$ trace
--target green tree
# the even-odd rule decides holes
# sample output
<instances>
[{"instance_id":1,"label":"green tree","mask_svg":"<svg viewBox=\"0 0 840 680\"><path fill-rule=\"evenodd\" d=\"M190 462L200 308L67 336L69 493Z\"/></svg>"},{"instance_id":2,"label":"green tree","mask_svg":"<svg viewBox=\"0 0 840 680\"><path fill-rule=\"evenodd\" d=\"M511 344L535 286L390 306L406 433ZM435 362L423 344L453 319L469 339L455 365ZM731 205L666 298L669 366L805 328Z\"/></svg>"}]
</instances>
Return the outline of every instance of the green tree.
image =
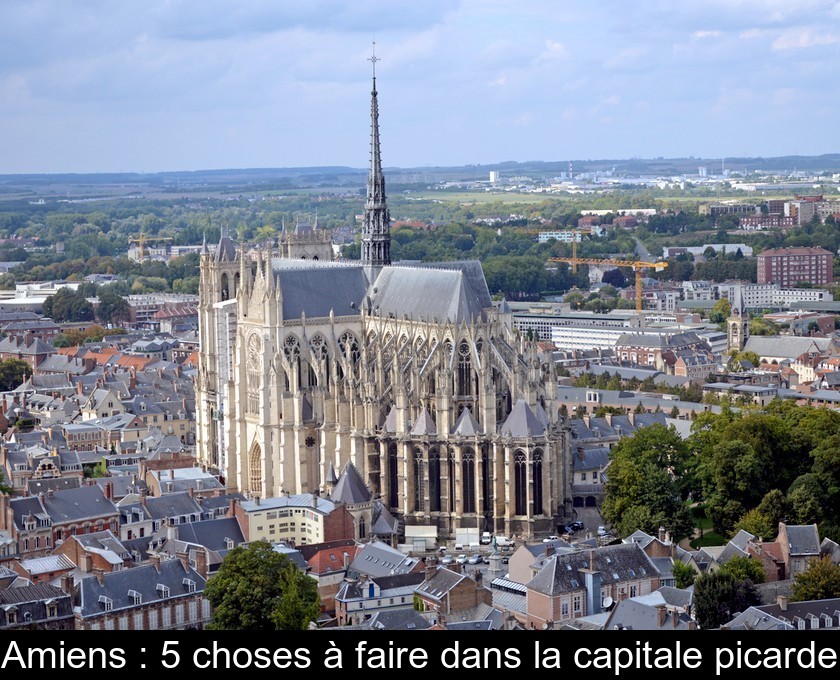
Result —
<instances>
[{"instance_id":1,"label":"green tree","mask_svg":"<svg viewBox=\"0 0 840 680\"><path fill-rule=\"evenodd\" d=\"M25 361L18 359L11 358L0 361L0 392L9 391L13 390L22 384L33 372L29 364Z\"/></svg>"},{"instance_id":2,"label":"green tree","mask_svg":"<svg viewBox=\"0 0 840 680\"><path fill-rule=\"evenodd\" d=\"M798 574L792 587L792 600L797 601L828 599L840 597L840 565L833 564L829 556L825 555L818 560L812 562L807 569Z\"/></svg>"},{"instance_id":3,"label":"green tree","mask_svg":"<svg viewBox=\"0 0 840 680\"><path fill-rule=\"evenodd\" d=\"M709 320L713 323L722 323L726 321L731 314L731 304L727 298L722 298L716 302L709 315Z\"/></svg>"},{"instance_id":4,"label":"green tree","mask_svg":"<svg viewBox=\"0 0 840 680\"><path fill-rule=\"evenodd\" d=\"M765 583L765 574L760 562L756 559L746 556L738 556L730 559L722 566L720 571L733 575L737 580L742 581L748 580L755 584Z\"/></svg>"},{"instance_id":5,"label":"green tree","mask_svg":"<svg viewBox=\"0 0 840 680\"><path fill-rule=\"evenodd\" d=\"M59 289L56 293L48 297L44 303L44 314L57 322L75 322L90 321L94 319L94 310L92 306L85 298L69 288L64 287Z\"/></svg>"},{"instance_id":6,"label":"green tree","mask_svg":"<svg viewBox=\"0 0 840 680\"><path fill-rule=\"evenodd\" d=\"M780 328L773 322L761 317L750 319L749 326L749 331L750 335L759 336L775 336L780 334Z\"/></svg>"},{"instance_id":7,"label":"green tree","mask_svg":"<svg viewBox=\"0 0 840 680\"><path fill-rule=\"evenodd\" d=\"M694 568L689 565L679 561L675 561L672 566L672 574L675 579L675 584L677 588L687 588L694 584L695 580L699 573Z\"/></svg>"},{"instance_id":8,"label":"green tree","mask_svg":"<svg viewBox=\"0 0 840 680\"><path fill-rule=\"evenodd\" d=\"M626 536L639 529L655 535L660 525L669 528L676 538L687 535L693 526L684 502L683 485L688 483L687 466L689 449L674 428L658 424L653 424L620 441L611 452L610 474L605 488L605 498L602 510L605 518L613 524L619 534Z\"/></svg>"},{"instance_id":9,"label":"green tree","mask_svg":"<svg viewBox=\"0 0 840 680\"><path fill-rule=\"evenodd\" d=\"M107 287L103 287L99 294L99 304L97 312L100 321L107 324L130 320L131 310L129 304L123 297Z\"/></svg>"},{"instance_id":10,"label":"green tree","mask_svg":"<svg viewBox=\"0 0 840 680\"><path fill-rule=\"evenodd\" d=\"M768 517L757 508L752 508L743 514L737 522L735 526L735 530L742 530L752 534L765 540L771 540L776 533L775 526Z\"/></svg>"},{"instance_id":11,"label":"green tree","mask_svg":"<svg viewBox=\"0 0 840 680\"><path fill-rule=\"evenodd\" d=\"M284 555L278 554L266 540L252 542L248 547L238 546L228 553L215 576L208 580L205 590L205 595L213 608L212 620L206 627L210 630L236 630L253 631L303 629L317 617L320 604L316 582L304 574Z\"/></svg>"},{"instance_id":12,"label":"green tree","mask_svg":"<svg viewBox=\"0 0 840 680\"><path fill-rule=\"evenodd\" d=\"M731 620L736 613L745 611L748 607L756 605L759 601L754 584L748 580L740 581L730 573L719 571L701 574L694 582L694 609L698 624L703 629L715 629Z\"/></svg>"}]
</instances>

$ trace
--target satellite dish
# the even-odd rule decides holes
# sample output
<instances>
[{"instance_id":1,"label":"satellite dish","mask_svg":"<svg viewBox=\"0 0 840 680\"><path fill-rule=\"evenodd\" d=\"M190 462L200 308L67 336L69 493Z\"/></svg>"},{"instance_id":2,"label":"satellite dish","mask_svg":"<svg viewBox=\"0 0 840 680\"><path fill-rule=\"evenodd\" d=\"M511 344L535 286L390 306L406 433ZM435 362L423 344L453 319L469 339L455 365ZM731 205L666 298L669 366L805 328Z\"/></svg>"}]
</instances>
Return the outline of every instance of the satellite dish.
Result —
<instances>
[{"instance_id":1,"label":"satellite dish","mask_svg":"<svg viewBox=\"0 0 840 680\"><path fill-rule=\"evenodd\" d=\"M603 605L604 609L609 609L613 606L614 602L612 597L608 596L604 599Z\"/></svg>"}]
</instances>

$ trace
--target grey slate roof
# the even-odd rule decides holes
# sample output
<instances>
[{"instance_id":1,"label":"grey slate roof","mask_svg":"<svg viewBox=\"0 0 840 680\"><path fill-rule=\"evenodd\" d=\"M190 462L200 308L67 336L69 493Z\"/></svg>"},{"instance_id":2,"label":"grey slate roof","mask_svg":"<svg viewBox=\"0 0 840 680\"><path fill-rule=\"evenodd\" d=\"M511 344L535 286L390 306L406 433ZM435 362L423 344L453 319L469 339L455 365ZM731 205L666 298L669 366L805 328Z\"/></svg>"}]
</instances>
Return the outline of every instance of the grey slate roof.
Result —
<instances>
[{"instance_id":1,"label":"grey slate roof","mask_svg":"<svg viewBox=\"0 0 840 680\"><path fill-rule=\"evenodd\" d=\"M410 557L405 555L381 541L372 541L358 550L348 569L350 574L367 574L374 577L406 573L416 568L419 560L415 557Z\"/></svg>"},{"instance_id":2,"label":"grey slate roof","mask_svg":"<svg viewBox=\"0 0 840 680\"><path fill-rule=\"evenodd\" d=\"M761 357L784 357L792 360L807 352L816 348L819 352L824 352L831 342L831 338L783 336L750 336L745 345L745 351L753 351Z\"/></svg>"},{"instance_id":3,"label":"grey slate roof","mask_svg":"<svg viewBox=\"0 0 840 680\"><path fill-rule=\"evenodd\" d=\"M725 625L729 628L740 630L787 630L798 629L800 621L804 621L806 631L815 628L835 628L840 627L840 598L827 599L798 602L788 602L784 611L779 604L755 606L738 615Z\"/></svg>"},{"instance_id":4,"label":"grey slate roof","mask_svg":"<svg viewBox=\"0 0 840 680\"><path fill-rule=\"evenodd\" d=\"M214 259L217 261L227 261L232 262L236 260L236 248L232 240L226 235L222 235L214 253Z\"/></svg>"},{"instance_id":5,"label":"grey slate roof","mask_svg":"<svg viewBox=\"0 0 840 680\"><path fill-rule=\"evenodd\" d=\"M105 497L101 489L97 486L85 486L77 488L55 491L51 497L47 495L12 499L10 503L13 511L16 525L21 529L24 516L31 513L37 517L48 518L54 523L64 523L112 516L117 517L117 510L113 503Z\"/></svg>"},{"instance_id":6,"label":"grey slate roof","mask_svg":"<svg viewBox=\"0 0 840 680\"><path fill-rule=\"evenodd\" d=\"M218 519L187 523L177 525L178 541L205 547L222 555L231 549L227 547L226 539L233 541L234 547L246 542L236 518L222 518Z\"/></svg>"},{"instance_id":7,"label":"grey slate roof","mask_svg":"<svg viewBox=\"0 0 840 680\"><path fill-rule=\"evenodd\" d=\"M372 314L383 317L409 318L417 320L437 320L441 322L449 321L455 323L484 318L486 310L493 305L480 264L475 262L417 264L410 267L394 266L383 268L370 288L370 301Z\"/></svg>"},{"instance_id":8,"label":"grey slate roof","mask_svg":"<svg viewBox=\"0 0 840 680\"><path fill-rule=\"evenodd\" d=\"M347 463L335 486L330 499L337 503L345 503L349 505L365 503L371 500L372 494L365 484L355 467L352 463Z\"/></svg>"},{"instance_id":9,"label":"grey slate roof","mask_svg":"<svg viewBox=\"0 0 840 680\"><path fill-rule=\"evenodd\" d=\"M751 540L756 539L754 535L742 529L741 529L729 541L734 544L743 551L746 551L748 542Z\"/></svg>"},{"instance_id":10,"label":"grey slate roof","mask_svg":"<svg viewBox=\"0 0 840 680\"><path fill-rule=\"evenodd\" d=\"M573 467L574 471L578 471L600 469L604 468L609 462L609 457L610 449L606 447L595 447L591 448L587 448L573 456Z\"/></svg>"},{"instance_id":11,"label":"grey slate roof","mask_svg":"<svg viewBox=\"0 0 840 680\"><path fill-rule=\"evenodd\" d=\"M825 537L820 545L820 551L821 555L826 556L835 564L840 564L840 545L827 537Z\"/></svg>"},{"instance_id":12,"label":"grey slate roof","mask_svg":"<svg viewBox=\"0 0 840 680\"><path fill-rule=\"evenodd\" d=\"M412 609L396 609L376 612L364 625L365 628L369 628L373 630L426 630L432 626L431 622L420 614Z\"/></svg>"},{"instance_id":13,"label":"grey slate roof","mask_svg":"<svg viewBox=\"0 0 840 680\"><path fill-rule=\"evenodd\" d=\"M424 407L413 426L411 432L412 435L420 436L425 435L437 435L436 425L425 407Z\"/></svg>"},{"instance_id":14,"label":"grey slate roof","mask_svg":"<svg viewBox=\"0 0 840 680\"><path fill-rule=\"evenodd\" d=\"M664 600L668 605L686 608L693 606L693 591L691 591L670 586L662 586L658 591L662 596Z\"/></svg>"},{"instance_id":15,"label":"grey slate roof","mask_svg":"<svg viewBox=\"0 0 840 680\"><path fill-rule=\"evenodd\" d=\"M500 434L513 437L532 437L544 435L545 428L524 399L518 399L510 413L500 429Z\"/></svg>"},{"instance_id":16,"label":"grey slate roof","mask_svg":"<svg viewBox=\"0 0 840 680\"><path fill-rule=\"evenodd\" d=\"M610 629L635 630L688 630L692 619L686 614L667 610L660 625L658 607L649 605L631 598L619 601L611 612L605 627Z\"/></svg>"},{"instance_id":17,"label":"grey slate roof","mask_svg":"<svg viewBox=\"0 0 840 680\"><path fill-rule=\"evenodd\" d=\"M440 567L432 577L427 579L415 589L417 592L434 600L440 601L447 593L460 583L469 577L461 573L455 572L445 567Z\"/></svg>"},{"instance_id":18,"label":"grey slate roof","mask_svg":"<svg viewBox=\"0 0 840 680\"><path fill-rule=\"evenodd\" d=\"M471 412L469 408L465 407L458 418L452 430L452 434L462 436L474 436L482 433L482 428Z\"/></svg>"},{"instance_id":19,"label":"grey slate roof","mask_svg":"<svg viewBox=\"0 0 840 680\"><path fill-rule=\"evenodd\" d=\"M201 515L201 508L196 501L185 492L178 493L166 494L160 497L148 497L144 500L146 509L153 519L159 520L174 517L196 514Z\"/></svg>"},{"instance_id":20,"label":"grey slate roof","mask_svg":"<svg viewBox=\"0 0 840 680\"><path fill-rule=\"evenodd\" d=\"M158 584L169 588L169 597L173 598L189 594L188 586L184 581L189 580L195 583L195 592L200 593L204 591L205 579L192 569L185 569L179 559L161 561L159 573L153 564L139 566L119 571L104 573L102 585L96 577L85 578L79 583L80 605L79 609L82 617L96 616L105 612L105 605L99 598L108 598L112 601L113 611L136 607L129 595L129 591L134 591L142 597L142 606L146 606L150 603L167 599L162 596L162 591L158 589Z\"/></svg>"},{"instance_id":21,"label":"grey slate roof","mask_svg":"<svg viewBox=\"0 0 840 680\"><path fill-rule=\"evenodd\" d=\"M308 319L329 317L331 311L337 316L358 316L367 288L367 280L362 266L349 266L326 262L306 261L306 266L289 266L289 262L276 258L271 262L282 292L282 311L284 319L299 319L303 313Z\"/></svg>"},{"instance_id":22,"label":"grey slate roof","mask_svg":"<svg viewBox=\"0 0 840 680\"><path fill-rule=\"evenodd\" d=\"M600 572L603 585L634 579L658 576L658 571L653 563L637 544L632 543L611 545L589 551L559 554L548 560L543 568L527 585L528 589L548 595L555 595L584 589L584 576L579 570L589 568L591 557L596 570Z\"/></svg>"},{"instance_id":23,"label":"grey slate roof","mask_svg":"<svg viewBox=\"0 0 840 680\"><path fill-rule=\"evenodd\" d=\"M790 550L791 555L815 555L820 553L820 546L817 525L787 525L787 533Z\"/></svg>"}]
</instances>

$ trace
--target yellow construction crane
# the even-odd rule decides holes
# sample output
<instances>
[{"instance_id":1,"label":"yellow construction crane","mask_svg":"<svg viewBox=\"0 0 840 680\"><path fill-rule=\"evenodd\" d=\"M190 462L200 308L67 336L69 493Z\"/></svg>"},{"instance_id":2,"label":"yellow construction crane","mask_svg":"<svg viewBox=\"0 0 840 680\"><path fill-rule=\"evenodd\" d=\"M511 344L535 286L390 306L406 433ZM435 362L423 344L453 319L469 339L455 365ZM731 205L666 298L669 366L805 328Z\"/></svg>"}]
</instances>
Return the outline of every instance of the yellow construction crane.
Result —
<instances>
[{"instance_id":1,"label":"yellow construction crane","mask_svg":"<svg viewBox=\"0 0 840 680\"><path fill-rule=\"evenodd\" d=\"M642 273L644 269L655 269L657 271L668 267L667 262L657 262L631 261L607 259L575 258L577 257L567 258L549 258L549 261L571 263L574 271L577 264L582 264L600 266L629 267L633 269L635 273L636 301L636 310L641 312L643 308L643 288Z\"/></svg>"},{"instance_id":2,"label":"yellow construction crane","mask_svg":"<svg viewBox=\"0 0 840 680\"><path fill-rule=\"evenodd\" d=\"M141 231L139 238L133 239L129 239L129 243L138 243L139 257L138 261L141 263L145 260L145 256L144 243L152 241L169 241L173 240L172 237L147 237Z\"/></svg>"}]
</instances>

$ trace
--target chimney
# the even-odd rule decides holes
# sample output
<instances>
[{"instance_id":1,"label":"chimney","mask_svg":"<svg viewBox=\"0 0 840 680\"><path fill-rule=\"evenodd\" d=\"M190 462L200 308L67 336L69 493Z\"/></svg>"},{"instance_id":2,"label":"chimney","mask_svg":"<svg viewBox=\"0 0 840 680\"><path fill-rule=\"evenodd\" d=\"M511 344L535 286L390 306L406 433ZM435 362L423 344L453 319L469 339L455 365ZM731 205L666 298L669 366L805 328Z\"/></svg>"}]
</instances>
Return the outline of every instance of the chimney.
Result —
<instances>
[{"instance_id":1,"label":"chimney","mask_svg":"<svg viewBox=\"0 0 840 680\"><path fill-rule=\"evenodd\" d=\"M666 532L664 526L660 526L658 530L658 540L663 543L666 541Z\"/></svg>"},{"instance_id":2,"label":"chimney","mask_svg":"<svg viewBox=\"0 0 840 680\"><path fill-rule=\"evenodd\" d=\"M555 547L553 544L549 543L550 544L546 544L544 552L545 557L549 557L555 553Z\"/></svg>"},{"instance_id":3,"label":"chimney","mask_svg":"<svg viewBox=\"0 0 840 680\"><path fill-rule=\"evenodd\" d=\"M149 557L150 561L153 566L158 573L161 571L161 560L160 555L156 554Z\"/></svg>"},{"instance_id":4,"label":"chimney","mask_svg":"<svg viewBox=\"0 0 840 680\"><path fill-rule=\"evenodd\" d=\"M105 498L109 500L113 500L114 493L113 492L113 482L108 481L104 485L104 492Z\"/></svg>"},{"instance_id":5,"label":"chimney","mask_svg":"<svg viewBox=\"0 0 840 680\"><path fill-rule=\"evenodd\" d=\"M349 568L349 554L346 550L343 553L343 567L345 571Z\"/></svg>"},{"instance_id":6,"label":"chimney","mask_svg":"<svg viewBox=\"0 0 840 680\"><path fill-rule=\"evenodd\" d=\"M54 497L54 491L52 487L49 487L47 491L47 497L51 499Z\"/></svg>"},{"instance_id":7,"label":"chimney","mask_svg":"<svg viewBox=\"0 0 840 680\"><path fill-rule=\"evenodd\" d=\"M206 551L202 548L198 548L195 553L196 566L196 570L199 575L206 579L207 578L208 568L207 564L208 560Z\"/></svg>"},{"instance_id":8,"label":"chimney","mask_svg":"<svg viewBox=\"0 0 840 680\"><path fill-rule=\"evenodd\" d=\"M787 611L789 598L784 595L776 595L776 602L782 612Z\"/></svg>"},{"instance_id":9,"label":"chimney","mask_svg":"<svg viewBox=\"0 0 840 680\"><path fill-rule=\"evenodd\" d=\"M93 570L93 572L100 586L103 586L105 581L104 576L104 570L98 568Z\"/></svg>"},{"instance_id":10,"label":"chimney","mask_svg":"<svg viewBox=\"0 0 840 680\"><path fill-rule=\"evenodd\" d=\"M680 617L676 611L672 611L672 625L674 629L677 629L679 625L680 621Z\"/></svg>"},{"instance_id":11,"label":"chimney","mask_svg":"<svg viewBox=\"0 0 840 680\"><path fill-rule=\"evenodd\" d=\"M477 585L481 585L483 576L482 572L480 569L476 569L473 573L473 577Z\"/></svg>"},{"instance_id":12,"label":"chimney","mask_svg":"<svg viewBox=\"0 0 840 680\"><path fill-rule=\"evenodd\" d=\"M657 622L658 628L662 628L665 622L667 615L667 610L664 604L657 606Z\"/></svg>"},{"instance_id":13,"label":"chimney","mask_svg":"<svg viewBox=\"0 0 840 680\"><path fill-rule=\"evenodd\" d=\"M427 558L425 568L425 580L427 581L431 579L437 573L436 560L433 558Z\"/></svg>"},{"instance_id":14,"label":"chimney","mask_svg":"<svg viewBox=\"0 0 840 680\"><path fill-rule=\"evenodd\" d=\"M226 518L234 518L236 515L235 511L236 507L236 501L233 497L229 501L228 509L226 514Z\"/></svg>"},{"instance_id":15,"label":"chimney","mask_svg":"<svg viewBox=\"0 0 840 680\"><path fill-rule=\"evenodd\" d=\"M166 537L167 541L174 541L178 540L179 532L177 525L171 524L167 524L166 531Z\"/></svg>"},{"instance_id":16,"label":"chimney","mask_svg":"<svg viewBox=\"0 0 840 680\"><path fill-rule=\"evenodd\" d=\"M194 489L192 485L189 485L187 489L188 496L191 498L194 498Z\"/></svg>"},{"instance_id":17,"label":"chimney","mask_svg":"<svg viewBox=\"0 0 840 680\"><path fill-rule=\"evenodd\" d=\"M176 556L180 561L185 571L188 571L190 568L189 560L189 556L187 552L183 551L176 552Z\"/></svg>"},{"instance_id":18,"label":"chimney","mask_svg":"<svg viewBox=\"0 0 840 680\"><path fill-rule=\"evenodd\" d=\"M61 576L60 581L60 587L63 592L68 595L73 596L74 592L74 580L72 574L66 573Z\"/></svg>"}]
</instances>

